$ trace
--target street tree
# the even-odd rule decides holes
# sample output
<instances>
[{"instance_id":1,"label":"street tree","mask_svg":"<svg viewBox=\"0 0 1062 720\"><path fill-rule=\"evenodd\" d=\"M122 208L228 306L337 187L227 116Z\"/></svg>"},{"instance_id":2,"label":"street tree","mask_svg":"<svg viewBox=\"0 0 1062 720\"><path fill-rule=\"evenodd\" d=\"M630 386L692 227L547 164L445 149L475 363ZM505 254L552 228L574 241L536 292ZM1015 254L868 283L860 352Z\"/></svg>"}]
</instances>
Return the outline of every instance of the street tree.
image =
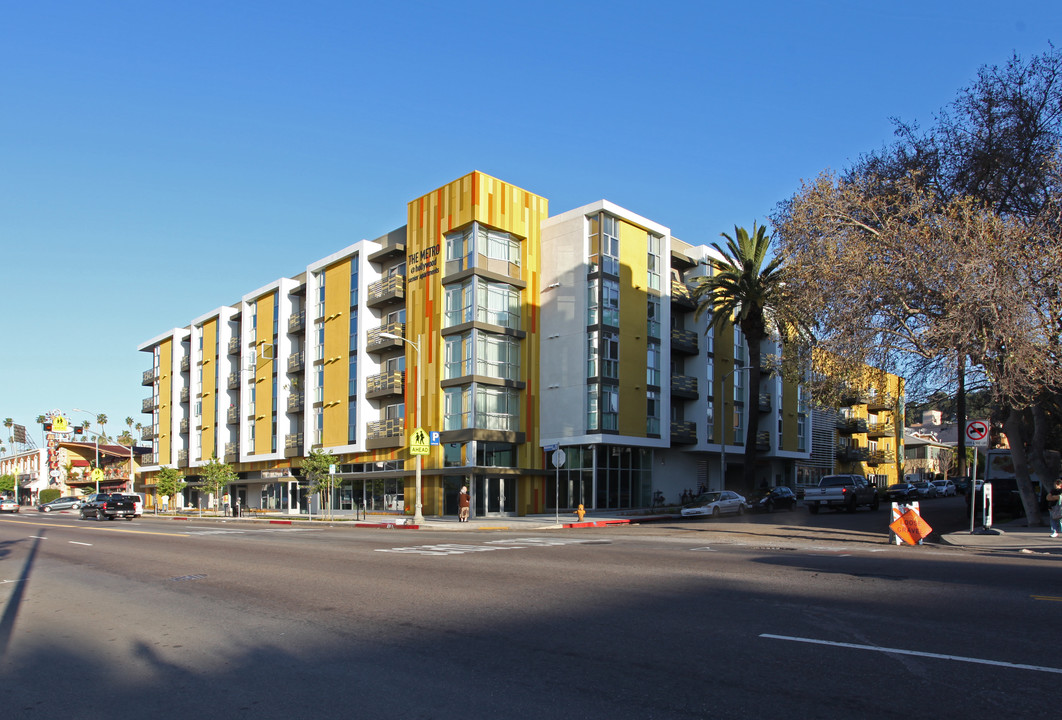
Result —
<instances>
[{"instance_id":1,"label":"street tree","mask_svg":"<svg viewBox=\"0 0 1062 720\"><path fill-rule=\"evenodd\" d=\"M331 465L335 463L335 458L330 453L315 449L308 454L301 464L301 472L309 487L309 494L317 493L327 498L328 508L331 511L331 490L334 477L329 471Z\"/></svg>"},{"instance_id":2,"label":"street tree","mask_svg":"<svg viewBox=\"0 0 1062 720\"><path fill-rule=\"evenodd\" d=\"M187 487L183 474L178 469L171 467L165 467L161 469L156 477L156 492L158 497L172 499Z\"/></svg>"},{"instance_id":3,"label":"street tree","mask_svg":"<svg viewBox=\"0 0 1062 720\"><path fill-rule=\"evenodd\" d=\"M200 490L214 496L219 505L225 487L237 480L238 476L227 463L219 461L214 455L201 470L201 481Z\"/></svg>"},{"instance_id":4,"label":"street tree","mask_svg":"<svg viewBox=\"0 0 1062 720\"><path fill-rule=\"evenodd\" d=\"M9 493L14 490L15 482L15 476L10 474L0 475L0 493Z\"/></svg>"},{"instance_id":5,"label":"street tree","mask_svg":"<svg viewBox=\"0 0 1062 720\"><path fill-rule=\"evenodd\" d=\"M731 322L742 331L748 350L748 383L750 400L755 408L760 391L762 372L761 343L776 332L780 337L784 330L782 290L785 286L781 258L770 256L771 239L766 233L766 227L754 224L751 236L744 227L735 226L734 237L721 233L726 242L725 248L716 243L711 245L721 257L711 275L701 278L693 290L693 296L697 303L696 318L708 313L711 325L718 329ZM743 486L748 492L756 487L755 475L758 452L757 441L758 424L755 412L749 412L744 447ZM731 424L723 418L724 437Z\"/></svg>"}]
</instances>

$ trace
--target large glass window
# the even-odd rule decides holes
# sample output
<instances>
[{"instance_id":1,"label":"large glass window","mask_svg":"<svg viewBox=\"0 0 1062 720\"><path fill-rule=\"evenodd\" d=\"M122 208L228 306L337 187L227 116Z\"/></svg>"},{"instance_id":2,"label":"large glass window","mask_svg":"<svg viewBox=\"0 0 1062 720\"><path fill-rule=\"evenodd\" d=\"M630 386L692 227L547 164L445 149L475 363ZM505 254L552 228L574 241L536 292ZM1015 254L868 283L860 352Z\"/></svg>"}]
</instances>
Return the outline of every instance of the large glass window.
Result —
<instances>
[{"instance_id":1,"label":"large glass window","mask_svg":"<svg viewBox=\"0 0 1062 720\"><path fill-rule=\"evenodd\" d=\"M517 330L520 324L520 290L508 284L491 282L478 277L476 282L477 294L477 307L476 316L479 321Z\"/></svg>"},{"instance_id":2,"label":"large glass window","mask_svg":"<svg viewBox=\"0 0 1062 720\"><path fill-rule=\"evenodd\" d=\"M347 440L348 444L355 444L357 441L357 417L356 400L348 400Z\"/></svg>"},{"instance_id":3,"label":"large glass window","mask_svg":"<svg viewBox=\"0 0 1062 720\"><path fill-rule=\"evenodd\" d=\"M619 275L619 221L615 218L608 215L603 215L601 225L601 245L602 271L614 275Z\"/></svg>"},{"instance_id":4,"label":"large glass window","mask_svg":"<svg viewBox=\"0 0 1062 720\"><path fill-rule=\"evenodd\" d=\"M472 351L473 347L471 333L464 333L460 335L447 336L445 342L445 361L444 373L446 379L452 379L472 374Z\"/></svg>"},{"instance_id":5,"label":"large glass window","mask_svg":"<svg viewBox=\"0 0 1062 720\"><path fill-rule=\"evenodd\" d=\"M598 279L594 278L588 282L587 291L587 325L597 325L600 317L600 283Z\"/></svg>"},{"instance_id":6,"label":"large glass window","mask_svg":"<svg viewBox=\"0 0 1062 720\"><path fill-rule=\"evenodd\" d=\"M610 279L606 279L601 283L602 295L601 299L602 319L603 324L615 327L619 327L619 286L618 281Z\"/></svg>"},{"instance_id":7,"label":"large glass window","mask_svg":"<svg viewBox=\"0 0 1062 720\"><path fill-rule=\"evenodd\" d=\"M662 237L650 234L647 239L648 249L647 263L648 267L647 280L647 285L649 289L659 291L661 286L662 265L661 258Z\"/></svg>"},{"instance_id":8,"label":"large glass window","mask_svg":"<svg viewBox=\"0 0 1062 720\"><path fill-rule=\"evenodd\" d=\"M647 333L648 337L657 338L661 338L661 301L659 296L648 295L647 322Z\"/></svg>"},{"instance_id":9,"label":"large glass window","mask_svg":"<svg viewBox=\"0 0 1062 720\"><path fill-rule=\"evenodd\" d=\"M358 305L359 267L358 258L357 254L351 258L350 296L350 306L354 307Z\"/></svg>"},{"instance_id":10,"label":"large glass window","mask_svg":"<svg viewBox=\"0 0 1062 720\"><path fill-rule=\"evenodd\" d=\"M660 372L661 368L661 346L659 342L653 341L648 341L647 346L647 384L653 386L660 386L661 382Z\"/></svg>"},{"instance_id":11,"label":"large glass window","mask_svg":"<svg viewBox=\"0 0 1062 720\"><path fill-rule=\"evenodd\" d=\"M646 431L648 435L654 435L658 436L660 433L660 409L661 407L659 391L651 390L647 392L647 420Z\"/></svg>"},{"instance_id":12,"label":"large glass window","mask_svg":"<svg viewBox=\"0 0 1062 720\"><path fill-rule=\"evenodd\" d=\"M458 270L463 270L472 266L472 254L474 249L473 236L473 226L463 230L446 235L445 258L447 262L458 261Z\"/></svg>"},{"instance_id":13,"label":"large glass window","mask_svg":"<svg viewBox=\"0 0 1062 720\"><path fill-rule=\"evenodd\" d=\"M501 260L518 265L520 264L520 245L517 239L508 233L479 226L478 238L479 244L478 252L491 259Z\"/></svg>"},{"instance_id":14,"label":"large glass window","mask_svg":"<svg viewBox=\"0 0 1062 720\"><path fill-rule=\"evenodd\" d=\"M588 334L588 366L587 370L589 378L604 377L618 380L618 357L619 335L613 332L603 332L593 331Z\"/></svg>"},{"instance_id":15,"label":"large glass window","mask_svg":"<svg viewBox=\"0 0 1062 720\"><path fill-rule=\"evenodd\" d=\"M519 427L519 400L517 392L511 389L479 386L476 393L476 416L475 423L477 428L482 429L509 431L517 431Z\"/></svg>"},{"instance_id":16,"label":"large glass window","mask_svg":"<svg viewBox=\"0 0 1062 720\"><path fill-rule=\"evenodd\" d=\"M618 430L618 387L610 385L602 385L601 392L601 430Z\"/></svg>"},{"instance_id":17,"label":"large glass window","mask_svg":"<svg viewBox=\"0 0 1062 720\"><path fill-rule=\"evenodd\" d=\"M484 258L503 261L517 266L521 264L521 257L520 239L508 233L486 227L474 222L471 226L446 235L445 250L445 258L447 262L458 262L456 270L462 270L475 266L474 259L477 255Z\"/></svg>"},{"instance_id":18,"label":"large glass window","mask_svg":"<svg viewBox=\"0 0 1062 720\"><path fill-rule=\"evenodd\" d=\"M472 279L457 285L447 286L445 293L445 310L444 327L450 327L463 323L472 322L473 316L474 296Z\"/></svg>"},{"instance_id":19,"label":"large glass window","mask_svg":"<svg viewBox=\"0 0 1062 720\"><path fill-rule=\"evenodd\" d=\"M484 332L477 332L476 373L498 379L518 380L520 376L520 368L519 341L512 337L495 335Z\"/></svg>"},{"instance_id":20,"label":"large glass window","mask_svg":"<svg viewBox=\"0 0 1062 720\"><path fill-rule=\"evenodd\" d=\"M469 387L456 387L444 389L444 430L456 430L470 427L470 419Z\"/></svg>"}]
</instances>

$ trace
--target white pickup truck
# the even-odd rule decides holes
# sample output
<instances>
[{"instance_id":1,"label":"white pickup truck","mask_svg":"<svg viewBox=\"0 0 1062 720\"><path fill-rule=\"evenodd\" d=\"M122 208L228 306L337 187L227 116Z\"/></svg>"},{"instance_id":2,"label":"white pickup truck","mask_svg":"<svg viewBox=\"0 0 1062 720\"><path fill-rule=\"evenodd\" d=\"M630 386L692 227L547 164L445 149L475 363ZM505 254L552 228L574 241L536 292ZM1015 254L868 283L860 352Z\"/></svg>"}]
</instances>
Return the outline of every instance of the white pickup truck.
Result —
<instances>
[{"instance_id":1,"label":"white pickup truck","mask_svg":"<svg viewBox=\"0 0 1062 720\"><path fill-rule=\"evenodd\" d=\"M823 506L854 512L861 505L867 506L872 510L879 509L879 498L876 486L868 482L863 476L854 474L824 475L817 488L810 488L805 491L804 501L809 511L814 514Z\"/></svg>"}]
</instances>

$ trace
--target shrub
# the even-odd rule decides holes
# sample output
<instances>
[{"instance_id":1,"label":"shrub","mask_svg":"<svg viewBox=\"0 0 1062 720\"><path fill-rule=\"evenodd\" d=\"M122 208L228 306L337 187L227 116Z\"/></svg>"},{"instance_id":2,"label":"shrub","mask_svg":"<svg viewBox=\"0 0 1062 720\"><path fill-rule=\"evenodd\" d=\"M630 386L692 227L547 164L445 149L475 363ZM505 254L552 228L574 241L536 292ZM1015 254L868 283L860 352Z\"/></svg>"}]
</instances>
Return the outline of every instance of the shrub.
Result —
<instances>
[{"instance_id":1,"label":"shrub","mask_svg":"<svg viewBox=\"0 0 1062 720\"><path fill-rule=\"evenodd\" d=\"M61 497L61 491L57 488L47 488L40 491L38 497L38 503L43 504Z\"/></svg>"}]
</instances>

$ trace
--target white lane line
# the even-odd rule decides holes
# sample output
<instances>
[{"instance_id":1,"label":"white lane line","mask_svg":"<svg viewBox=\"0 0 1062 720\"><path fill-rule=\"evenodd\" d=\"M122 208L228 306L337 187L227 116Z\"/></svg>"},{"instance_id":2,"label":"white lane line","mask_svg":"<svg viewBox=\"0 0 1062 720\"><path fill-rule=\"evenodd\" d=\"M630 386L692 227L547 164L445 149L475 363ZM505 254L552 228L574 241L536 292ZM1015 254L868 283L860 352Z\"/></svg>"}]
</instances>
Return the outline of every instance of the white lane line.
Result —
<instances>
[{"instance_id":1,"label":"white lane line","mask_svg":"<svg viewBox=\"0 0 1062 720\"><path fill-rule=\"evenodd\" d=\"M1062 668L1053 668L1049 667L1005 662L978 658L899 649L865 645L769 634L759 634L763 638L774 639L830 646L873 651L891 654L897 654L949 660L1002 667L1051 673L1062 674Z\"/></svg>"},{"instance_id":2,"label":"white lane line","mask_svg":"<svg viewBox=\"0 0 1062 720\"><path fill-rule=\"evenodd\" d=\"M86 543L74 541L69 541L70 544L74 544L86 546L92 546L92 544L90 543Z\"/></svg>"},{"instance_id":3,"label":"white lane line","mask_svg":"<svg viewBox=\"0 0 1062 720\"><path fill-rule=\"evenodd\" d=\"M43 536L29 536L30 538L37 539L47 539Z\"/></svg>"}]
</instances>

